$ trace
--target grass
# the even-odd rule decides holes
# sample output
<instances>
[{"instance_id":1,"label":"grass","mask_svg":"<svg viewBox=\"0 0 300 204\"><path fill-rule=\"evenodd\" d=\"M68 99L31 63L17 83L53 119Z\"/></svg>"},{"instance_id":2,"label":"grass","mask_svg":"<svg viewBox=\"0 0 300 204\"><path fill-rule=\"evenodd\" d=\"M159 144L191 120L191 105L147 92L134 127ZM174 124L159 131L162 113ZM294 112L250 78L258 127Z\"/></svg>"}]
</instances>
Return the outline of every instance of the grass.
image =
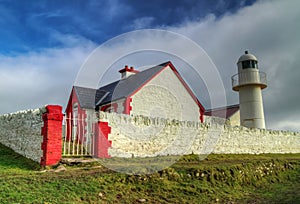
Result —
<instances>
[{"instance_id":1,"label":"grass","mask_svg":"<svg viewBox=\"0 0 300 204\"><path fill-rule=\"evenodd\" d=\"M147 175L128 175L114 172L103 167L99 167L99 162L72 166L67 166L67 171L58 173L41 171L39 165L13 152L0 144L0 203L142 203L262 203L300 203L299 193L300 187L300 154L233 155L210 155L200 162L198 155L190 155L183 157L170 167L155 173ZM142 159L135 158L125 161L132 166L142 162L156 161L162 158L150 158ZM117 165L119 160L115 158L113 165ZM173 160L170 157L161 159Z\"/></svg>"},{"instance_id":2,"label":"grass","mask_svg":"<svg viewBox=\"0 0 300 204\"><path fill-rule=\"evenodd\" d=\"M31 173L33 169L34 170L39 170L40 168L39 164L36 163L29 159L27 159L20 155L14 152L10 149L5 147L5 146L0 143L0 176L13 174L24 173Z\"/></svg>"}]
</instances>

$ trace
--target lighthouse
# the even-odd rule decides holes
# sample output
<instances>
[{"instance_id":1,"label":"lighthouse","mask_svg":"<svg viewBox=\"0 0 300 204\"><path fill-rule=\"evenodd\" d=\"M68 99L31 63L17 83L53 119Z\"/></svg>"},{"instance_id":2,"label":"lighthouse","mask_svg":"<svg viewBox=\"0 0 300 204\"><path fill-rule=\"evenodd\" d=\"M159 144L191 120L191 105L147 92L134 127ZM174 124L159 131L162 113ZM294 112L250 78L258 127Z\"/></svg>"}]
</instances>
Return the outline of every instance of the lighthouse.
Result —
<instances>
[{"instance_id":1,"label":"lighthouse","mask_svg":"<svg viewBox=\"0 0 300 204\"><path fill-rule=\"evenodd\" d=\"M241 126L244 126L250 128L259 128L264 129L265 125L264 112L263 107L262 92L261 90L267 87L266 73L260 72L258 68L258 62L257 58L253 55L248 53L248 51L245 51L245 54L240 57L237 63L238 70L238 74L232 76L232 90L239 92L240 114L240 122Z\"/></svg>"}]
</instances>

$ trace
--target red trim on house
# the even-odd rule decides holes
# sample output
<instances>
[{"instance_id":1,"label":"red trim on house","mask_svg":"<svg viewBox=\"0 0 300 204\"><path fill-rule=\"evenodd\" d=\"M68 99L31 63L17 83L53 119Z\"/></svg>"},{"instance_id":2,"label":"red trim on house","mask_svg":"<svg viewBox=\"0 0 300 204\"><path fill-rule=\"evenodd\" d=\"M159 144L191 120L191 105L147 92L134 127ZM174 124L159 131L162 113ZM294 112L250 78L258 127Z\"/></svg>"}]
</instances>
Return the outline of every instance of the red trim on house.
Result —
<instances>
[{"instance_id":1,"label":"red trim on house","mask_svg":"<svg viewBox=\"0 0 300 204\"><path fill-rule=\"evenodd\" d=\"M197 98L193 92L190 88L189 86L181 76L177 70L171 62L170 62L165 66L170 66L170 67L175 73L178 78L184 86L189 93L193 99L197 104L202 112L203 114L205 110L204 108Z\"/></svg>"},{"instance_id":2,"label":"red trim on house","mask_svg":"<svg viewBox=\"0 0 300 204\"><path fill-rule=\"evenodd\" d=\"M127 97L124 102L124 109L123 113L129 115L130 115L130 111L132 110L131 101L132 103L132 98L131 97Z\"/></svg>"},{"instance_id":3,"label":"red trim on house","mask_svg":"<svg viewBox=\"0 0 300 204\"><path fill-rule=\"evenodd\" d=\"M165 65L163 69L162 69L158 72L152 77L148 80L131 94L128 98L130 98L132 101L131 97L144 87L147 84L158 75L165 69L169 66L173 71L177 77L180 81L191 96L198 106L199 107L200 117L200 121L203 122L203 115L205 111L204 107L202 105L197 98L193 92L183 78L182 78L177 70L171 62L169 62L169 63Z\"/></svg>"},{"instance_id":4,"label":"red trim on house","mask_svg":"<svg viewBox=\"0 0 300 204\"><path fill-rule=\"evenodd\" d=\"M133 69L135 68L131 67L129 69L128 65L125 65L125 67L123 69L119 70L119 73L128 72L137 73L140 71Z\"/></svg>"},{"instance_id":5,"label":"red trim on house","mask_svg":"<svg viewBox=\"0 0 300 204\"><path fill-rule=\"evenodd\" d=\"M77 122L79 118L75 140L77 142L81 142L87 139L85 137L87 131L85 127L87 126L86 119L87 115L85 110L81 108L81 107L75 90L73 86L71 93L66 110L67 120L67 140L72 140L74 121L73 116L73 106L76 102L78 104L77 109L78 107L78 115ZM93 153L95 157L104 158L109 158L108 150L111 146L112 142L108 140L108 135L110 134L111 130L107 122L101 122L101 121L91 125L94 131L93 144L92 143L93 149ZM113 102L112 104L108 104L100 108L102 111L110 107L114 108L115 112L117 112L118 104Z\"/></svg>"},{"instance_id":6,"label":"red trim on house","mask_svg":"<svg viewBox=\"0 0 300 204\"><path fill-rule=\"evenodd\" d=\"M73 106L76 102L78 104L77 108L78 112L77 117L77 130L75 140L77 143L78 141L81 143L86 140L85 135L86 137L86 128L87 124L86 119L87 115L85 110L81 108L78 98L75 91L74 87L73 86L71 93L66 110L66 114L67 118L66 120L67 126L67 136L66 134L67 141L73 139L72 136L74 134L73 131L74 123Z\"/></svg>"},{"instance_id":7,"label":"red trim on house","mask_svg":"<svg viewBox=\"0 0 300 204\"><path fill-rule=\"evenodd\" d=\"M199 109L200 115L200 120L202 124L204 121L204 112L203 112L200 110Z\"/></svg>"},{"instance_id":8,"label":"red trim on house","mask_svg":"<svg viewBox=\"0 0 300 204\"><path fill-rule=\"evenodd\" d=\"M117 112L118 108L118 103L112 103L110 104L104 105L100 107L100 111L104 111L104 113L107 109L112 107L113 108L113 112Z\"/></svg>"},{"instance_id":9,"label":"red trim on house","mask_svg":"<svg viewBox=\"0 0 300 204\"><path fill-rule=\"evenodd\" d=\"M71 93L69 97L69 98L65 112L66 113L70 112L70 109L72 109L72 105L71 107L73 97L74 87L72 87Z\"/></svg>"},{"instance_id":10,"label":"red trim on house","mask_svg":"<svg viewBox=\"0 0 300 204\"><path fill-rule=\"evenodd\" d=\"M73 103L74 101L78 102L78 100L76 96L74 98L75 92L74 87L72 87L71 93L69 99L65 112L66 117L68 118L66 120L67 126L66 125L67 129L66 137L67 141L70 141L72 139L72 135L73 119L72 121L73 115Z\"/></svg>"},{"instance_id":11,"label":"red trim on house","mask_svg":"<svg viewBox=\"0 0 300 204\"><path fill-rule=\"evenodd\" d=\"M153 79L163 71L166 67L166 66L162 69L149 79L143 84L132 93L128 98L130 98L140 90L146 85Z\"/></svg>"},{"instance_id":12,"label":"red trim on house","mask_svg":"<svg viewBox=\"0 0 300 204\"><path fill-rule=\"evenodd\" d=\"M65 125L66 129L66 134L65 138L66 136L66 141L70 141L71 140L72 128L71 113L67 113L65 114L66 118L66 127Z\"/></svg>"},{"instance_id":13,"label":"red trim on house","mask_svg":"<svg viewBox=\"0 0 300 204\"><path fill-rule=\"evenodd\" d=\"M98 158L110 158L110 155L108 154L108 150L111 146L112 145L112 141L110 140L108 140L108 136L111 132L111 128L108 124L108 122L98 122L98 128L95 128L95 134L96 136L94 142L94 156Z\"/></svg>"}]
</instances>

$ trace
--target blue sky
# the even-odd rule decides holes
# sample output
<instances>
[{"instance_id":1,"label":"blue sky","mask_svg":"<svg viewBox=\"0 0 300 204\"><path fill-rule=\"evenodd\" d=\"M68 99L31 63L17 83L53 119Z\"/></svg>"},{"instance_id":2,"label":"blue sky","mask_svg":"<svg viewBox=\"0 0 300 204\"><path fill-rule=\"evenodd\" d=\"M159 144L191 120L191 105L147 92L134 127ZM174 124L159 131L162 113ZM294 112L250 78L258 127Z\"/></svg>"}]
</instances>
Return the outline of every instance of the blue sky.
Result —
<instances>
[{"instance_id":1,"label":"blue sky","mask_svg":"<svg viewBox=\"0 0 300 204\"><path fill-rule=\"evenodd\" d=\"M300 2L296 0L261 0L253 1L217 0L213 1L199 0L148 1L128 0L111 1L97 0L78 1L64 0L39 1L29 0L24 1L16 0L0 0L0 114L31 108L36 108L45 104L60 104L65 106L72 86L76 80L77 74L93 50L103 43L121 34L141 29L161 29L174 32L187 37L203 48L215 64L223 81L227 99L227 104L234 104L238 102L238 94L232 91L230 77L237 73L236 62L246 49L258 57L260 70L267 73L269 86L263 93L267 128L273 129L300 130L300 96L299 92L300 82L299 77L300 51L299 30L300 15L299 10ZM201 100L202 94L201 87L192 75L188 75L184 69L177 67L189 81ZM127 64L139 67L162 62L154 61L145 63L146 59L134 60ZM117 49L112 48L108 53L115 54ZM188 47L182 47L182 51L189 53ZM106 69L99 65L99 70ZM213 93L217 94L218 90Z\"/></svg>"},{"instance_id":2,"label":"blue sky","mask_svg":"<svg viewBox=\"0 0 300 204\"><path fill-rule=\"evenodd\" d=\"M235 12L240 8L253 2L251 1L203 1L199 0L173 1L162 1L158 0L150 1L140 1L136 0L122 1L117 1L91 0L87 1L77 0L73 1L67 0L60 1L56 0L48 1L39 1L29 0L27 1L13 0L11 1L0 1L0 24L1 28L0 37L1 48L0 52L5 55L11 55L25 52L36 51L46 48L73 46L59 39L59 35L72 35L75 37L88 39L97 44L100 44L109 39L123 33L137 29L161 27L172 26L176 26L188 21L199 20L209 14L213 14L218 17L230 12Z\"/></svg>"}]
</instances>

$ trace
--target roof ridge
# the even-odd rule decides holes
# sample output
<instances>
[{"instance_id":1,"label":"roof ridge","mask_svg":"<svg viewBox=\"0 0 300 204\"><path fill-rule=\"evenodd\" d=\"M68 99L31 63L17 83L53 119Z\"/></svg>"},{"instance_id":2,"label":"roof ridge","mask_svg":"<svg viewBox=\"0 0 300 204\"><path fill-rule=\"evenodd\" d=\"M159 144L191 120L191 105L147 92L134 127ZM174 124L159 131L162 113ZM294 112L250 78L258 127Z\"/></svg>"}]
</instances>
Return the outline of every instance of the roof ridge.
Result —
<instances>
[{"instance_id":1,"label":"roof ridge","mask_svg":"<svg viewBox=\"0 0 300 204\"><path fill-rule=\"evenodd\" d=\"M98 88L97 90L105 87L117 82L124 81L135 76L138 76L147 71L151 71L149 70L159 67L164 67L170 63L171 63L171 61L167 61L158 65L156 65L147 69L143 70L144 71L139 71L139 72L124 79L120 79L105 85Z\"/></svg>"},{"instance_id":2,"label":"roof ridge","mask_svg":"<svg viewBox=\"0 0 300 204\"><path fill-rule=\"evenodd\" d=\"M74 88L78 88L89 89L98 90L94 88L80 86L74 85L73 86Z\"/></svg>"},{"instance_id":3,"label":"roof ridge","mask_svg":"<svg viewBox=\"0 0 300 204\"><path fill-rule=\"evenodd\" d=\"M204 110L206 111L221 110L227 108L225 109L231 108L235 108L239 107L239 104L234 104L232 105L231 105L220 107L208 109Z\"/></svg>"}]
</instances>

